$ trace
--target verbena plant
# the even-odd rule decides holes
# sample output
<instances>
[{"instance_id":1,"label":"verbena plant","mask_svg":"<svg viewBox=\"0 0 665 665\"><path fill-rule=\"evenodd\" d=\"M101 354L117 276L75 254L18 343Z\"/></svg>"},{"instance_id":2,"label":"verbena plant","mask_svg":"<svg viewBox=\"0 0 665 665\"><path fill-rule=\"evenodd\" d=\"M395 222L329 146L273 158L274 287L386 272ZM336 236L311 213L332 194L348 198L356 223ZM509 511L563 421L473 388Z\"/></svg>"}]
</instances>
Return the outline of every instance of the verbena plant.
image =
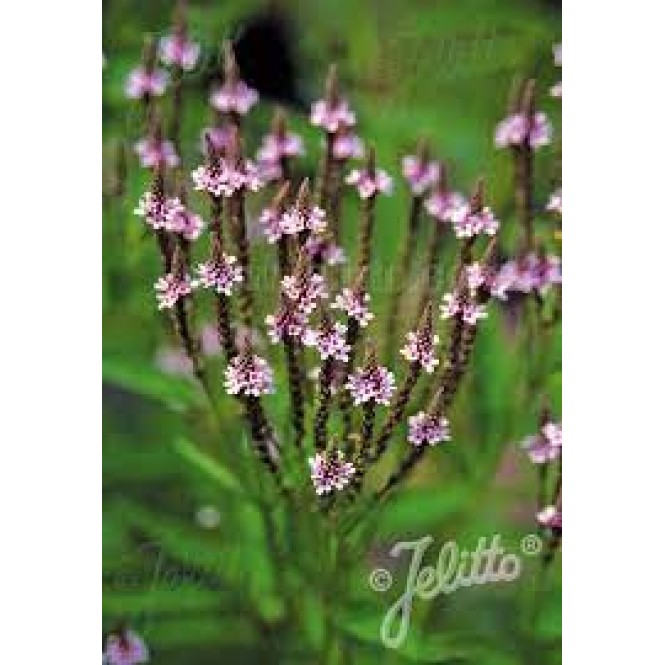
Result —
<instances>
[{"instance_id":1,"label":"verbena plant","mask_svg":"<svg viewBox=\"0 0 665 665\"><path fill-rule=\"evenodd\" d=\"M320 165L314 178L296 179L298 157L304 153L304 140L289 130L285 113L279 109L254 161L244 154L243 118L258 101L258 94L242 80L230 43L224 43L222 82L210 94L214 123L202 133L204 162L187 170L180 157L182 118L186 105L182 81L199 56L199 47L188 38L184 12L178 11L173 33L158 43L147 40L142 65L129 76L126 94L141 104L146 136L135 145L141 164L152 172L152 182L134 210L154 237L164 270L155 283L158 309L166 311L183 353L181 360L199 384L220 435L231 419L243 419L246 438L231 442L249 473L241 478L190 441L179 441L178 451L234 498L240 523L251 532L243 551L250 564L250 580L231 576L233 598L247 594L251 620L236 629L264 632L272 661L343 662L353 640L379 640L380 609L368 625L349 609L372 593L355 588L345 573L365 554L382 519L382 505L403 488L411 472L435 445L456 445L449 414L472 361L479 326L501 313L502 303L518 304L528 350L534 356L528 395L539 397L538 342L560 318L560 261L539 246L534 229L534 151L551 142L552 130L546 117L535 109L535 82L517 82L509 103L509 115L497 128L495 143L512 151L516 211L522 233L517 256L507 261L498 246L500 224L488 203L482 177L467 197L452 189L446 166L432 157L430 145L421 139L415 154L403 158L403 173L410 189L406 239L389 282L386 312L373 312L371 288L378 266L372 255L374 226L381 221L381 197L391 194L392 178L377 165L376 151L355 134L356 116L342 93L335 68L331 66L324 97L312 106L310 121L324 137ZM538 521L545 530L544 566L550 564L561 540L561 427L542 403L540 432L526 441L527 454L538 467ZM483 658L482 647L446 638L428 644L416 641L403 652L413 660ZM109 637L106 654L108 662L144 662L149 656L141 637L122 624ZM221 364L209 360L198 335L197 315L212 308ZM205 576L217 558L228 562L227 544L195 546L197 574ZM416 241L424 217L434 220L422 268L417 267ZM356 189L361 205L358 221L343 210L344 187ZM188 560L187 536L177 537L171 555ZM207 224L187 203L197 197L209 207ZM345 228L354 227L355 252L341 246ZM254 196L265 205L254 225L248 214ZM439 269L445 257L449 262L446 288L439 290ZM560 191L548 207L560 217ZM255 257L268 246L272 254L267 263ZM151 533L168 541L170 535L152 527ZM220 398L220 386L236 403Z\"/></svg>"}]
</instances>

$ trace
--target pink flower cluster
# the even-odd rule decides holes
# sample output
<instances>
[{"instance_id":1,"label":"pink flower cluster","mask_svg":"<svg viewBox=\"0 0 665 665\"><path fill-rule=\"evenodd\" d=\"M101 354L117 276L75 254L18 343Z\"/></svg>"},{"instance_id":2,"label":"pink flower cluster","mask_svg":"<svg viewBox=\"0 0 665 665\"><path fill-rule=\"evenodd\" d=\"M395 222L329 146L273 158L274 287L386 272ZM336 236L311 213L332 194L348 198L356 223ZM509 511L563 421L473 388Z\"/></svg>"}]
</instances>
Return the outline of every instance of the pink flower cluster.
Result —
<instances>
[{"instance_id":1,"label":"pink flower cluster","mask_svg":"<svg viewBox=\"0 0 665 665\"><path fill-rule=\"evenodd\" d=\"M288 337L296 339L300 339L304 336L307 326L308 318L305 313L288 302L283 302L276 314L268 314L265 319L268 335L272 343L277 343L284 340Z\"/></svg>"},{"instance_id":2,"label":"pink flower cluster","mask_svg":"<svg viewBox=\"0 0 665 665\"><path fill-rule=\"evenodd\" d=\"M386 367L375 365L370 365L367 367L359 369L349 376L348 380L345 387L349 390L356 406L363 403L372 402L384 405L388 405L395 389L395 381L393 373L389 371Z\"/></svg>"},{"instance_id":3,"label":"pink flower cluster","mask_svg":"<svg viewBox=\"0 0 665 665\"><path fill-rule=\"evenodd\" d=\"M274 386L273 373L267 361L259 356L241 354L232 358L225 371L225 388L230 395L242 394L252 396L259 396L274 392Z\"/></svg>"},{"instance_id":4,"label":"pink flower cluster","mask_svg":"<svg viewBox=\"0 0 665 665\"><path fill-rule=\"evenodd\" d=\"M197 271L199 278L196 285L200 284L204 287L213 289L218 293L230 296L235 284L243 281L243 274L235 256L223 254L217 259L213 259L201 264L197 267Z\"/></svg>"},{"instance_id":5,"label":"pink flower cluster","mask_svg":"<svg viewBox=\"0 0 665 665\"><path fill-rule=\"evenodd\" d=\"M350 462L345 461L344 455L340 450L326 452L318 452L314 457L309 459L311 478L317 495L323 495L342 490L347 486L356 472L354 465Z\"/></svg>"},{"instance_id":6,"label":"pink flower cluster","mask_svg":"<svg viewBox=\"0 0 665 665\"><path fill-rule=\"evenodd\" d=\"M305 230L309 230L313 233L321 233L327 229L326 215L325 211L317 206L307 206L293 205L282 214L280 221L281 234L289 236L296 235Z\"/></svg>"},{"instance_id":7,"label":"pink flower cluster","mask_svg":"<svg viewBox=\"0 0 665 665\"><path fill-rule=\"evenodd\" d=\"M312 234L307 239L304 245L304 250L311 259L320 259L330 266L339 265L345 263L346 257L343 248L335 244L329 237L319 234Z\"/></svg>"},{"instance_id":8,"label":"pink flower cluster","mask_svg":"<svg viewBox=\"0 0 665 665\"><path fill-rule=\"evenodd\" d=\"M470 238L484 233L489 236L495 235L499 227L499 222L495 217L491 209L486 206L479 211L475 211L469 203L465 203L451 210L451 219L455 233L458 238Z\"/></svg>"},{"instance_id":9,"label":"pink flower cluster","mask_svg":"<svg viewBox=\"0 0 665 665\"><path fill-rule=\"evenodd\" d=\"M253 105L257 103L259 97L257 92L242 81L238 81L234 82L228 81L211 93L210 100L210 104L217 110L223 113L236 113L240 115L245 115Z\"/></svg>"},{"instance_id":10,"label":"pink flower cluster","mask_svg":"<svg viewBox=\"0 0 665 665\"><path fill-rule=\"evenodd\" d=\"M511 287L511 282L507 280L505 275L483 266L479 262L475 262L465 267L465 271L468 287L474 295L481 288L494 297L501 300L505 300L506 296L506 291Z\"/></svg>"},{"instance_id":11,"label":"pink flower cluster","mask_svg":"<svg viewBox=\"0 0 665 665\"><path fill-rule=\"evenodd\" d=\"M175 33L161 38L159 44L159 56L161 61L168 66L175 66L185 71L190 71L194 69L198 60L200 52L200 48L198 44L187 39L185 35Z\"/></svg>"},{"instance_id":12,"label":"pink flower cluster","mask_svg":"<svg viewBox=\"0 0 665 665\"><path fill-rule=\"evenodd\" d=\"M495 144L497 148L504 148L510 146L520 146L527 144L532 150L550 144L552 137L552 127L546 115L541 112L537 112L531 118L525 114L519 113L507 117L498 124L495 133Z\"/></svg>"},{"instance_id":13,"label":"pink flower cluster","mask_svg":"<svg viewBox=\"0 0 665 665\"><path fill-rule=\"evenodd\" d=\"M361 170L355 169L346 178L346 183L356 187L361 199L367 199L375 196L379 193L390 195L392 192L392 179L386 172L380 169L375 169L374 175L370 173L365 169Z\"/></svg>"},{"instance_id":14,"label":"pink flower cluster","mask_svg":"<svg viewBox=\"0 0 665 665\"><path fill-rule=\"evenodd\" d=\"M180 160L175 150L172 142L167 140L160 140L154 137L150 137L139 140L134 147L135 151L138 156L142 166L146 168L157 168L164 167L173 168L179 165Z\"/></svg>"},{"instance_id":15,"label":"pink flower cluster","mask_svg":"<svg viewBox=\"0 0 665 665\"><path fill-rule=\"evenodd\" d=\"M329 326L323 326L317 330L311 329L307 329L304 334L303 341L306 346L314 347L318 352L322 359L333 359L345 362L348 361L348 356L350 348L346 341L346 326L339 322L335 322Z\"/></svg>"},{"instance_id":16,"label":"pink flower cluster","mask_svg":"<svg viewBox=\"0 0 665 665\"><path fill-rule=\"evenodd\" d=\"M303 142L301 137L294 133L280 133L272 132L264 137L262 144L257 153L257 163L262 164L269 163L278 165L281 160L287 158L291 158L305 154Z\"/></svg>"},{"instance_id":17,"label":"pink flower cluster","mask_svg":"<svg viewBox=\"0 0 665 665\"><path fill-rule=\"evenodd\" d=\"M355 125L356 120L355 115L351 110L346 100L340 99L333 102L322 100L316 101L311 107L310 121L312 125L322 127L329 133L337 133L341 128Z\"/></svg>"},{"instance_id":18,"label":"pink flower cluster","mask_svg":"<svg viewBox=\"0 0 665 665\"><path fill-rule=\"evenodd\" d=\"M439 191L435 191L432 195L427 198L425 202L425 209L434 218L441 222L448 222L452 221L454 212L458 209L465 205L466 202L463 196L457 192Z\"/></svg>"},{"instance_id":19,"label":"pink flower cluster","mask_svg":"<svg viewBox=\"0 0 665 665\"><path fill-rule=\"evenodd\" d=\"M560 533L562 529L562 511L560 507L555 505L549 505L537 512L536 517L537 520L540 525L550 529L556 533Z\"/></svg>"},{"instance_id":20,"label":"pink flower cluster","mask_svg":"<svg viewBox=\"0 0 665 665\"><path fill-rule=\"evenodd\" d=\"M540 255L536 253L529 253L522 258L504 263L499 270L496 278L502 285L504 291L527 293L534 291L544 294L555 284L560 284L562 280L561 269L561 261L559 257L554 255Z\"/></svg>"},{"instance_id":21,"label":"pink flower cluster","mask_svg":"<svg viewBox=\"0 0 665 665\"><path fill-rule=\"evenodd\" d=\"M335 135L333 141L332 151L334 159L341 161L345 161L352 158L361 159L364 155L364 145L361 139L356 135L348 131L338 131Z\"/></svg>"},{"instance_id":22,"label":"pink flower cluster","mask_svg":"<svg viewBox=\"0 0 665 665\"><path fill-rule=\"evenodd\" d=\"M304 314L311 314L315 309L319 300L328 298L328 292L327 285L324 278L316 272L306 277L292 276L285 276L282 280L282 292L288 299L297 304L297 306Z\"/></svg>"},{"instance_id":23,"label":"pink flower cluster","mask_svg":"<svg viewBox=\"0 0 665 665\"><path fill-rule=\"evenodd\" d=\"M483 305L475 303L473 299L462 295L458 292L444 294L440 309L441 317L444 319L455 317L461 317L462 321L468 325L475 326L479 319L486 318L487 314L486 309Z\"/></svg>"},{"instance_id":24,"label":"pink flower cluster","mask_svg":"<svg viewBox=\"0 0 665 665\"><path fill-rule=\"evenodd\" d=\"M407 156L403 158L402 166L403 174L409 184L414 195L419 196L423 194L439 180L441 170L439 163L432 161L431 162L423 161L419 156Z\"/></svg>"},{"instance_id":25,"label":"pink flower cluster","mask_svg":"<svg viewBox=\"0 0 665 665\"><path fill-rule=\"evenodd\" d=\"M165 228L170 231L180 234L188 240L193 241L197 239L201 234L205 226L201 217L197 214L184 208L174 213L171 217L169 223Z\"/></svg>"},{"instance_id":26,"label":"pink flower cluster","mask_svg":"<svg viewBox=\"0 0 665 665\"><path fill-rule=\"evenodd\" d=\"M107 637L103 660L104 665L137 665L149 662L149 652L143 640L135 633L129 630L125 630L118 634L112 634Z\"/></svg>"},{"instance_id":27,"label":"pink flower cluster","mask_svg":"<svg viewBox=\"0 0 665 665\"><path fill-rule=\"evenodd\" d=\"M560 424L549 422L542 426L539 433L533 436L528 437L522 444L530 459L535 464L543 464L556 459L561 455L562 443L562 429Z\"/></svg>"},{"instance_id":28,"label":"pink flower cluster","mask_svg":"<svg viewBox=\"0 0 665 665\"><path fill-rule=\"evenodd\" d=\"M144 97L155 97L163 95L169 80L166 72L160 69L147 70L144 66L140 66L131 71L126 82L125 89L126 96L132 99L140 99Z\"/></svg>"},{"instance_id":29,"label":"pink flower cluster","mask_svg":"<svg viewBox=\"0 0 665 665\"><path fill-rule=\"evenodd\" d=\"M182 298L192 293L195 284L188 275L180 276L174 273L168 273L156 280L155 287L156 295L158 303L158 309L172 308Z\"/></svg>"},{"instance_id":30,"label":"pink flower cluster","mask_svg":"<svg viewBox=\"0 0 665 665\"><path fill-rule=\"evenodd\" d=\"M137 215L143 217L148 225L155 230L161 229L180 234L190 241L197 239L200 235L204 227L204 222L200 216L186 209L177 197L166 198L163 194L153 191L149 191L143 194L134 212Z\"/></svg>"},{"instance_id":31,"label":"pink flower cluster","mask_svg":"<svg viewBox=\"0 0 665 665\"><path fill-rule=\"evenodd\" d=\"M232 163L223 159L218 159L211 163L199 166L192 173L195 190L208 192L212 197L229 197L243 189L248 189L255 192L259 190L264 184L257 167L254 163L248 160L244 160L240 163Z\"/></svg>"},{"instance_id":32,"label":"pink flower cluster","mask_svg":"<svg viewBox=\"0 0 665 665\"><path fill-rule=\"evenodd\" d=\"M304 276L300 275L286 276L282 279L281 289L282 297L282 302L276 314L266 316L265 320L268 330L268 335L274 344L288 337L303 340L307 332L308 317L315 309L319 301L328 297L327 286L323 277L316 273Z\"/></svg>"},{"instance_id":33,"label":"pink flower cluster","mask_svg":"<svg viewBox=\"0 0 665 665\"><path fill-rule=\"evenodd\" d=\"M142 195L133 213L144 218L147 224L156 230L160 229L171 230L176 223L173 219L184 210L184 207L178 198L167 198L159 192L149 191Z\"/></svg>"},{"instance_id":34,"label":"pink flower cluster","mask_svg":"<svg viewBox=\"0 0 665 665\"><path fill-rule=\"evenodd\" d=\"M205 127L200 134L200 149L203 154L207 156L209 149L209 144L216 153L223 153L232 145L234 132L233 128L229 125L215 126Z\"/></svg>"},{"instance_id":35,"label":"pink flower cluster","mask_svg":"<svg viewBox=\"0 0 665 665\"><path fill-rule=\"evenodd\" d=\"M419 364L424 368L427 373L432 373L439 363L439 361L435 356L435 347L439 341L439 337L424 330L407 332L406 338L407 342L400 352L408 361Z\"/></svg>"},{"instance_id":36,"label":"pink flower cluster","mask_svg":"<svg viewBox=\"0 0 665 665\"><path fill-rule=\"evenodd\" d=\"M434 445L442 441L450 439L449 424L447 418L432 415L422 411L408 419L408 441L417 447L423 444Z\"/></svg>"},{"instance_id":37,"label":"pink flower cluster","mask_svg":"<svg viewBox=\"0 0 665 665\"><path fill-rule=\"evenodd\" d=\"M365 293L358 293L355 289L345 288L338 294L331 306L334 309L338 309L346 312L349 317L355 319L361 327L366 327L370 321L374 318L374 314L369 311L368 304L370 300L369 294Z\"/></svg>"}]
</instances>

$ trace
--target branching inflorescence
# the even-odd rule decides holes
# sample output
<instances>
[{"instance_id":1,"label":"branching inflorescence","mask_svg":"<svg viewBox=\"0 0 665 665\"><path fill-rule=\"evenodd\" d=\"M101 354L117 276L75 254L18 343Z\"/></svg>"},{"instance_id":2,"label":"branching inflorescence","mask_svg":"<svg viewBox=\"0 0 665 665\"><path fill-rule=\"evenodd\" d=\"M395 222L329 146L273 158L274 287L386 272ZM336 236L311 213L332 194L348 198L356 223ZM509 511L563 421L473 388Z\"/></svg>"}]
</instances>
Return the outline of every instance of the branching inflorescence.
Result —
<instances>
[{"instance_id":1,"label":"branching inflorescence","mask_svg":"<svg viewBox=\"0 0 665 665\"><path fill-rule=\"evenodd\" d=\"M214 124L203 131L204 161L191 171L191 186L209 207L208 223L187 207L180 130L184 104L182 77L195 65L200 48L188 39L184 12L179 11L172 36L147 46L142 67L131 73L126 93L144 104L148 134L135 147L142 166L153 170L153 183L135 208L157 239L165 273L155 283L159 308L173 312L174 325L196 375L216 411L219 405L194 335L194 299L213 298L225 369L223 379L214 379L242 405L256 452L280 486L293 490L289 459L310 475L315 495L356 494L396 438L408 445L402 460L372 495L380 498L400 484L429 448L452 438L447 415L470 361L478 327L489 314L488 304L511 290L543 291L560 280L558 262L535 247L532 220L532 151L549 140L550 128L544 115L534 112L534 85L526 85L496 135L497 145L513 147L516 168L518 213L525 230L525 250L517 259L498 267L496 256L497 219L486 202L482 179L467 198L450 188L448 170L431 156L431 147L422 140L415 154L403 158L403 173L411 194L405 241L388 307L387 326L371 313L371 281L374 226L381 223L381 197L392 194L393 179L377 165L377 153L354 133L357 116L341 93L337 70L331 67L324 98L313 104L310 121L324 132L324 148L312 191L307 177L295 183L294 160L306 152L302 138L289 130L285 113L279 108L253 162L244 155L243 118L258 101L258 93L242 80L230 43L223 44L223 82L210 93ZM399 356L393 357L392 345L398 338L396 321L413 262L415 239L426 216L432 225L416 322L403 340ZM260 311L255 292L259 279L248 231L248 200L254 197L265 204L256 224L275 256L277 293L270 311ZM344 285L339 268L347 256L340 246L343 219L342 200L345 185L356 190L360 205L355 262ZM447 231L457 244L449 292L439 293L437 269L442 260L442 240ZM288 424L269 421L265 403L276 390L289 394ZM256 350L252 336L233 333L259 325L271 344L265 358ZM159 119L158 97L168 98L169 80L173 83L168 138ZM207 258L191 266L191 244L207 244ZM307 366L319 364L314 399L307 383ZM157 57L172 70L170 75L157 67ZM352 159L365 160L344 175ZM283 352L283 372L277 367Z\"/></svg>"}]
</instances>

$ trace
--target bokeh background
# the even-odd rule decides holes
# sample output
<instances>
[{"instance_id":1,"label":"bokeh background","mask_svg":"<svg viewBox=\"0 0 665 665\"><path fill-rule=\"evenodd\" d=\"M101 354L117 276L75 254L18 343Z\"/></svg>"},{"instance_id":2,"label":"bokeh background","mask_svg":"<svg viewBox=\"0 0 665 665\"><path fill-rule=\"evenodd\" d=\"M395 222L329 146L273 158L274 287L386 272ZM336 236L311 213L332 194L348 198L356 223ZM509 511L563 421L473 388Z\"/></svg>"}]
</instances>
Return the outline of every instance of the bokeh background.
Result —
<instances>
[{"instance_id":1,"label":"bokeh background","mask_svg":"<svg viewBox=\"0 0 665 665\"><path fill-rule=\"evenodd\" d=\"M258 467L243 453L244 434L235 403L218 388L224 423L221 435L213 427L200 392L191 379L179 373L169 324L156 310L152 286L161 269L154 241L131 211L150 180L131 149L143 131L139 106L124 97L124 78L139 61L145 33L162 34L169 30L172 2L104 1L103 42L104 239L103 358L104 393L103 472L104 509L103 616L105 633L122 620L143 635L157 663L314 663L324 641L338 639L341 663L469 662L496 665L560 662L560 564L541 577L537 561L525 561L524 573L513 583L468 589L418 605L407 643L396 653L381 645L377 625L398 594L397 588L381 597L367 588L367 575L376 564L391 567L401 581L406 573L386 554L393 543L432 534L435 549L450 538L473 550L478 537L499 533L507 550L518 551L522 536L535 532L536 473L516 443L536 430L540 406L545 401L560 418L560 328L556 326L527 353L518 305L497 309L481 327L470 370L450 415L454 436L449 445L432 450L406 487L385 506L367 545L339 582L349 602L333 604L334 586L321 595L316 580L316 554L295 540L288 570L270 556L261 508L236 488L250 485ZM520 0L254 2L246 0L189 3L190 34L204 48L200 65L186 77L182 157L188 169L200 162L200 130L210 122L208 87L218 68L221 39L234 38L243 75L263 91L263 102L248 116L245 133L248 152L254 154L278 100L288 110L290 126L305 138L308 154L298 164L298 175L313 175L320 155L320 133L308 125L307 108L321 93L328 63L338 63L343 87L357 112L361 137L376 146L379 165L395 177L395 194L378 202L372 294L379 320L385 310L390 277L406 228L409 195L399 165L421 135L431 141L436 156L446 160L454 186L468 194L479 174L486 177L488 200L503 223L500 249L507 256L517 247L510 156L493 148L493 128L503 116L514 76L534 76L538 82L538 104L553 121L558 141L536 157L536 202L540 212L560 180L560 103L546 92L561 76L552 59L552 45L560 41L560 8L557 3ZM259 305L265 315L273 306L272 255L259 238L254 252L262 271ZM345 201L344 246L352 258L358 205L351 192ZM552 219L538 212L537 234L548 250L561 251ZM265 403L275 422L285 423L287 397L279 393ZM282 587L301 588L295 612L279 598ZM439 275L442 287L455 250L447 246ZM213 346L208 362L212 376L222 374ZM191 205L206 217L206 201L191 195ZM250 218L260 210L260 197L249 206ZM424 251L428 226L423 224L419 252ZM200 325L213 316L203 309ZM406 288L417 291L417 275ZM409 321L408 298L402 321ZM275 44L282 36L288 51Z\"/></svg>"}]
</instances>

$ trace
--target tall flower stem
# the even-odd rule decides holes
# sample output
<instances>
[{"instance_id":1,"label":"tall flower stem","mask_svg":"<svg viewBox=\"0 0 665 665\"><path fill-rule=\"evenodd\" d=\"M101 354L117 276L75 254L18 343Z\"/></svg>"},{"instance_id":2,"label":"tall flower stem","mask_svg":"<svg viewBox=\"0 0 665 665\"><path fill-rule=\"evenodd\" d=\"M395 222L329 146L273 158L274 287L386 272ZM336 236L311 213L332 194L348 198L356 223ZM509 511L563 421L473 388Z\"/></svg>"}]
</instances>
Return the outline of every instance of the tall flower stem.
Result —
<instances>
[{"instance_id":1,"label":"tall flower stem","mask_svg":"<svg viewBox=\"0 0 665 665\"><path fill-rule=\"evenodd\" d=\"M216 401L205 372L198 342L192 332L190 325L190 319L193 315L188 298L180 298L176 303L172 311L174 328L184 350L192 363L194 374L204 391L213 409L214 414L218 419L219 415ZM186 273L186 266L183 252L180 246L176 246L173 257L173 272L182 276Z\"/></svg>"},{"instance_id":2,"label":"tall flower stem","mask_svg":"<svg viewBox=\"0 0 665 665\"><path fill-rule=\"evenodd\" d=\"M436 281L436 275L438 266L438 262L444 235L445 229L444 225L437 222L428 247L426 266L425 280L417 308L417 317L420 317L427 303L434 300L434 296Z\"/></svg>"},{"instance_id":3,"label":"tall flower stem","mask_svg":"<svg viewBox=\"0 0 665 665\"><path fill-rule=\"evenodd\" d=\"M314 441L316 450L321 451L326 450L327 434L327 423L329 416L331 401L331 392L334 364L334 358L326 358L323 362L320 372L319 381L319 402L314 421Z\"/></svg>"},{"instance_id":4,"label":"tall flower stem","mask_svg":"<svg viewBox=\"0 0 665 665\"><path fill-rule=\"evenodd\" d=\"M398 329L397 320L407 283L416 247L418 222L423 203L423 197L414 195L411 199L408 221L406 240L403 244L396 271L394 275L390 300L390 309L386 320L385 341L385 350L387 358L393 358L395 342L398 335Z\"/></svg>"},{"instance_id":5,"label":"tall flower stem","mask_svg":"<svg viewBox=\"0 0 665 665\"><path fill-rule=\"evenodd\" d=\"M343 427L342 442L345 452L348 453L350 449L350 437L353 425L352 410L352 400L350 392L344 387L354 367L357 350L357 342L359 338L360 327L358 321L354 318L348 317L347 321L346 342L349 347L348 359L344 367L344 374L342 382L343 387L340 394L340 402L339 404L342 417Z\"/></svg>"},{"instance_id":6,"label":"tall flower stem","mask_svg":"<svg viewBox=\"0 0 665 665\"><path fill-rule=\"evenodd\" d=\"M395 429L401 421L410 397L421 373L421 366L418 362L413 362L409 365L409 369L404 381L392 403L392 407L387 420L384 424L374 444L374 450L370 453L368 462L374 463L379 460L385 452L389 441Z\"/></svg>"},{"instance_id":7,"label":"tall flower stem","mask_svg":"<svg viewBox=\"0 0 665 665\"><path fill-rule=\"evenodd\" d=\"M305 421L304 404L303 381L303 374L301 362L301 348L300 343L288 336L284 341L291 405L291 420L294 432L294 441L296 448L302 447L305 430L304 419Z\"/></svg>"},{"instance_id":8,"label":"tall flower stem","mask_svg":"<svg viewBox=\"0 0 665 665\"><path fill-rule=\"evenodd\" d=\"M244 326L248 328L252 328L253 296L250 281L250 262L249 243L247 239L244 199L244 194L240 192L230 198L229 213L230 227L235 239L239 263L243 270L244 279L240 285L239 294L240 315Z\"/></svg>"},{"instance_id":9,"label":"tall flower stem","mask_svg":"<svg viewBox=\"0 0 665 665\"><path fill-rule=\"evenodd\" d=\"M533 152L527 137L522 144L513 148L514 162L514 181L517 216L523 231L523 246L527 252L532 250L534 245L533 212L534 208L533 201L533 180L534 176L533 169ZM533 117L535 110L535 80L529 80L524 87L521 99L521 111L529 118Z\"/></svg>"},{"instance_id":10,"label":"tall flower stem","mask_svg":"<svg viewBox=\"0 0 665 665\"><path fill-rule=\"evenodd\" d=\"M362 204L359 236L359 248L357 261L356 274L361 276L362 281L360 285L364 291L367 291L370 278L371 250L371 242L375 216L376 193L363 200ZM372 178L376 178L376 161L374 148L371 145L368 150L368 154L366 164L366 173Z\"/></svg>"}]
</instances>

